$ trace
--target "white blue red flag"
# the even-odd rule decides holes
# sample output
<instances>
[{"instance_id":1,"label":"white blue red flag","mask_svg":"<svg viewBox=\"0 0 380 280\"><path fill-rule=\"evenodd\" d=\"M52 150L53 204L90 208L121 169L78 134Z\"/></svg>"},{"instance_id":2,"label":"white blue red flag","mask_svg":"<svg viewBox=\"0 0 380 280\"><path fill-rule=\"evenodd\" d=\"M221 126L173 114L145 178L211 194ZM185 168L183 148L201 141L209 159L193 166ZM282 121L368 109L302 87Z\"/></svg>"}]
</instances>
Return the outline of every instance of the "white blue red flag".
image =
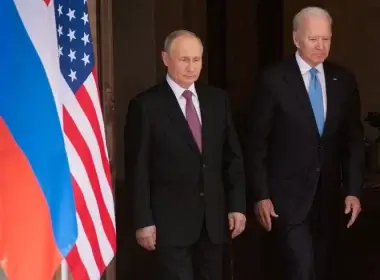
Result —
<instances>
[{"instance_id":1,"label":"white blue red flag","mask_svg":"<svg viewBox=\"0 0 380 280\"><path fill-rule=\"evenodd\" d=\"M116 248L116 228L110 170L105 140L105 134L97 81L93 44L86 0L1 0L0 5L0 52L2 56L0 67L0 262L9 280L51 280L63 259L66 259L74 279L100 279L101 275L114 256Z\"/></svg>"}]
</instances>

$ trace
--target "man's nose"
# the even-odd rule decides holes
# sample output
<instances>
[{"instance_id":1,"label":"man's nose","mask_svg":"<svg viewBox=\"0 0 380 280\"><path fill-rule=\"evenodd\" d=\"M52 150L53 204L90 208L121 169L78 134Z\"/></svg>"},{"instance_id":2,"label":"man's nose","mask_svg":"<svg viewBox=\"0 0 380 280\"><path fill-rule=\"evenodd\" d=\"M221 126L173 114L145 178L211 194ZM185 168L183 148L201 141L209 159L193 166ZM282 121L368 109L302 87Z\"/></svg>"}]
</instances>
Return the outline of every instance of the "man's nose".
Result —
<instances>
[{"instance_id":1,"label":"man's nose","mask_svg":"<svg viewBox=\"0 0 380 280\"><path fill-rule=\"evenodd\" d=\"M318 39L316 47L318 48L316 49L323 49L323 43L322 39Z\"/></svg>"},{"instance_id":2,"label":"man's nose","mask_svg":"<svg viewBox=\"0 0 380 280\"><path fill-rule=\"evenodd\" d=\"M190 61L187 66L187 70L190 71L194 71L195 67L195 64L194 63Z\"/></svg>"}]
</instances>

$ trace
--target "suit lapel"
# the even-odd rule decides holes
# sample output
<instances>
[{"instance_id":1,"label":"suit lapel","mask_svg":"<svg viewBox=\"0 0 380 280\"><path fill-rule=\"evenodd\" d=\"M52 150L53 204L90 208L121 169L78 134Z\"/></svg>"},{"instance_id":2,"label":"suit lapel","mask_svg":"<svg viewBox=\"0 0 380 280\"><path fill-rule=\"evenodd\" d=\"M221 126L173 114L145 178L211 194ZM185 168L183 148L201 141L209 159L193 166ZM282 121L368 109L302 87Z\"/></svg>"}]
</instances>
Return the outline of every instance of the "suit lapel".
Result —
<instances>
[{"instance_id":1,"label":"suit lapel","mask_svg":"<svg viewBox=\"0 0 380 280\"><path fill-rule=\"evenodd\" d=\"M207 149L208 144L209 134L212 131L210 125L210 115L209 117L210 110L210 106L212 106L212 102L210 102L210 101L207 94L204 89L200 86L196 84L196 89L199 101L202 123L202 154L209 149Z\"/></svg>"},{"instance_id":2,"label":"suit lapel","mask_svg":"<svg viewBox=\"0 0 380 280\"><path fill-rule=\"evenodd\" d=\"M199 155L199 150L196 143L188 124L186 119L179 105L174 93L165 80L162 92L163 109L165 108L166 113L171 121L176 130L181 134L184 139L192 149L196 151Z\"/></svg>"},{"instance_id":3,"label":"suit lapel","mask_svg":"<svg viewBox=\"0 0 380 280\"><path fill-rule=\"evenodd\" d=\"M297 109L301 111L301 114L306 117L301 119L305 121L305 127L311 128L311 132L319 137L318 130L313 111L305 84L303 79L295 57L289 61L288 69L285 74L284 79L287 84L288 84L289 88L289 92L293 92L296 99Z\"/></svg>"},{"instance_id":4,"label":"suit lapel","mask_svg":"<svg viewBox=\"0 0 380 280\"><path fill-rule=\"evenodd\" d=\"M326 85L327 108L326 113L326 119L324 129L324 134L322 135L326 135L329 131L330 126L331 128L331 123L334 118L335 110L337 107L335 103L337 99L335 94L336 90L336 86L338 81L338 77L336 75L334 70L328 62L324 62L324 70Z\"/></svg>"}]
</instances>

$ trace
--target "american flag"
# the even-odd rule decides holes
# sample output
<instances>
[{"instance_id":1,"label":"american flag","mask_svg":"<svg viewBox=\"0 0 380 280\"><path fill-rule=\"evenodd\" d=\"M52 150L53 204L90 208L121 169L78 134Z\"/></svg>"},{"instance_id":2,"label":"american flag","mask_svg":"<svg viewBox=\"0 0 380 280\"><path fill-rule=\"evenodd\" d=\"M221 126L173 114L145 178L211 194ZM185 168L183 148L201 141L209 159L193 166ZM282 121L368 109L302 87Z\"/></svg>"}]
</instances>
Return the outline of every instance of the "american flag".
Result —
<instances>
[{"instance_id":1,"label":"american flag","mask_svg":"<svg viewBox=\"0 0 380 280\"><path fill-rule=\"evenodd\" d=\"M62 101L63 107L63 128L65 136L65 142L73 184L78 224L78 240L66 259L74 279L99 279L107 266L114 257L116 248L116 233L114 207L114 203L111 184L111 176L105 138L105 133L98 87L94 53L88 11L87 0L54 0L54 5L60 68L62 74L68 85L71 94L65 94Z\"/></svg>"}]
</instances>

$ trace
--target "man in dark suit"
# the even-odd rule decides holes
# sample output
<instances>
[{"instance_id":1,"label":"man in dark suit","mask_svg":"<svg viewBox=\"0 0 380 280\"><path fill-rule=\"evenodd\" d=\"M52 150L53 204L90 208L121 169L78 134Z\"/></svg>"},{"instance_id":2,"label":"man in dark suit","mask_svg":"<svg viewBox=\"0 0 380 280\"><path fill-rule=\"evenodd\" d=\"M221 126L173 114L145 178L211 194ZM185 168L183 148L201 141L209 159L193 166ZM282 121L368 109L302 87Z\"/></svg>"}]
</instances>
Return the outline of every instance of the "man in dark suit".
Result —
<instances>
[{"instance_id":1,"label":"man in dark suit","mask_svg":"<svg viewBox=\"0 0 380 280\"><path fill-rule=\"evenodd\" d=\"M281 246L289 273L289 280L326 280L326 262L328 262L330 243L338 225L338 214L351 214L347 227L354 223L361 209L359 195L363 180L364 158L364 141L363 130L360 118L360 103L358 89L354 75L345 69L325 60L329 53L331 38L331 18L327 11L312 6L303 10L294 17L293 37L297 50L295 56L265 70L261 76L252 101L250 113L247 149L247 170L249 185L253 191L256 215L262 226L276 236Z\"/></svg>"},{"instance_id":2,"label":"man in dark suit","mask_svg":"<svg viewBox=\"0 0 380 280\"><path fill-rule=\"evenodd\" d=\"M156 279L169 280L190 280L197 279L221 280L222 262L222 246L228 237L228 229L233 239L245 229L245 180L240 147L232 120L227 93L222 90L196 83L201 71L203 47L199 38L192 32L181 30L174 32L167 37L162 55L163 60L168 72L164 82L138 95L130 102L125 133L126 146L126 176L133 191L133 210L137 241L144 249L156 251L160 269Z\"/></svg>"}]
</instances>

